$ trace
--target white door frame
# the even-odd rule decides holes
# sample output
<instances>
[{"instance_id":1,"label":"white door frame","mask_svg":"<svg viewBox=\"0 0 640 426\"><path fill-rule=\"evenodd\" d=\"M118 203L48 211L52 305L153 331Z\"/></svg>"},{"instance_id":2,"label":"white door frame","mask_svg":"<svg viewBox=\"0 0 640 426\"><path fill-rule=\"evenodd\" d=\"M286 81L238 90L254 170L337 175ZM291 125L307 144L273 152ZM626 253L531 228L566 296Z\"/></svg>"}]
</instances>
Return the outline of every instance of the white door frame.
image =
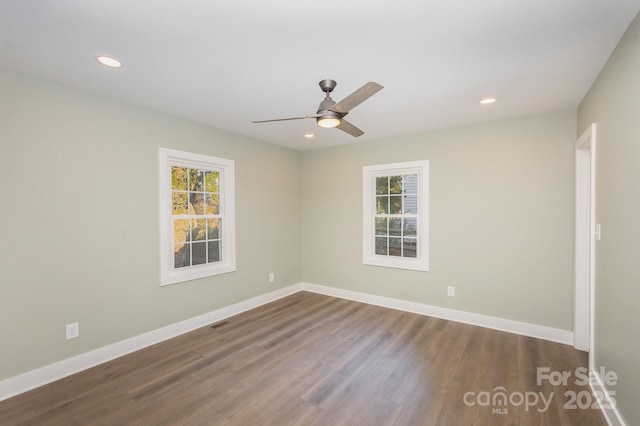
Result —
<instances>
[{"instance_id":1,"label":"white door frame","mask_svg":"<svg viewBox=\"0 0 640 426\"><path fill-rule=\"evenodd\" d=\"M575 187L575 240L574 273L575 284L574 289L574 346L580 350L589 351L589 367L593 368L594 323L595 257L596 226L595 221L595 168L596 146L596 125L594 122L575 143L575 170L576 174Z\"/></svg>"}]
</instances>

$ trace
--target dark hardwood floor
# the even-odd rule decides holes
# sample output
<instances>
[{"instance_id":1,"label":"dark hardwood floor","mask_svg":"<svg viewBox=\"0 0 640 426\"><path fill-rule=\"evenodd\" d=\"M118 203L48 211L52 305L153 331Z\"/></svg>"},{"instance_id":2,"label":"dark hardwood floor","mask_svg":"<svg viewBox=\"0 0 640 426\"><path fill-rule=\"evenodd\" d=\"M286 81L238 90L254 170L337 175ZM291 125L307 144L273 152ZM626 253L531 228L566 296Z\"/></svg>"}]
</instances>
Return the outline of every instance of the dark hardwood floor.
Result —
<instances>
[{"instance_id":1,"label":"dark hardwood floor","mask_svg":"<svg viewBox=\"0 0 640 426\"><path fill-rule=\"evenodd\" d=\"M570 400L564 393L587 391L587 387L576 386L572 377L566 385L553 386L546 380L537 384L537 367L549 367L550 371L571 372L587 363L586 354L565 345L311 293L301 292L285 298L93 368L0 403L0 425L395 425L606 425L599 410L564 408Z\"/></svg>"}]
</instances>

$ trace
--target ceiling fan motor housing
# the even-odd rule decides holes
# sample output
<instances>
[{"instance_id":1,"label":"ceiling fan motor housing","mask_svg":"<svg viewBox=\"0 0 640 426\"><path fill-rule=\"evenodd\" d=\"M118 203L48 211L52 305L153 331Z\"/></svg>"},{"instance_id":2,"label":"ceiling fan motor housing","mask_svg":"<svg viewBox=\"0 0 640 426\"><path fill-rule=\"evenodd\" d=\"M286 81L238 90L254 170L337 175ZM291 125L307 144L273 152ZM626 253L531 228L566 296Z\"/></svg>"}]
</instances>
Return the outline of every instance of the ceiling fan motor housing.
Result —
<instances>
[{"instance_id":1,"label":"ceiling fan motor housing","mask_svg":"<svg viewBox=\"0 0 640 426\"><path fill-rule=\"evenodd\" d=\"M317 114L321 114L325 111L329 111L331 107L333 107L336 103L327 93L327 96L320 104L317 111Z\"/></svg>"},{"instance_id":2,"label":"ceiling fan motor housing","mask_svg":"<svg viewBox=\"0 0 640 426\"><path fill-rule=\"evenodd\" d=\"M326 97L320 104L316 113L322 116L315 119L320 126L320 121L333 118L334 119L340 120L347 114L329 110L337 103L330 97L330 92L335 88L336 84L335 80L326 79L319 82L321 89L326 93Z\"/></svg>"}]
</instances>

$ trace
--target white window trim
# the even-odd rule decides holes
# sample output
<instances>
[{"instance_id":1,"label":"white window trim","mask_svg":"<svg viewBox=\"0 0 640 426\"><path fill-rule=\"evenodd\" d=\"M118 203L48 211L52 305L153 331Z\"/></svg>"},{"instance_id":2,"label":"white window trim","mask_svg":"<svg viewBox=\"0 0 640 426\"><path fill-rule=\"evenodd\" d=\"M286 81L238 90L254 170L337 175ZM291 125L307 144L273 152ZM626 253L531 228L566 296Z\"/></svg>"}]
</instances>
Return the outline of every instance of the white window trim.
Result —
<instances>
[{"instance_id":1,"label":"white window trim","mask_svg":"<svg viewBox=\"0 0 640 426\"><path fill-rule=\"evenodd\" d=\"M160 264L161 268L160 279L161 286L232 272L236 270L235 221L235 162L231 160L164 148L159 148L159 208ZM173 251L171 191L171 166L177 164L193 168L215 169L222 171L220 180L222 225L221 234L221 260L217 262L177 269L173 268Z\"/></svg>"},{"instance_id":2,"label":"white window trim","mask_svg":"<svg viewBox=\"0 0 640 426\"><path fill-rule=\"evenodd\" d=\"M429 249L428 203L429 187L429 160L415 161L366 166L363 167L363 264L420 271L429 271L428 259ZM374 221L375 205L375 178L382 175L418 173L418 231L417 258L375 255L375 237Z\"/></svg>"}]
</instances>

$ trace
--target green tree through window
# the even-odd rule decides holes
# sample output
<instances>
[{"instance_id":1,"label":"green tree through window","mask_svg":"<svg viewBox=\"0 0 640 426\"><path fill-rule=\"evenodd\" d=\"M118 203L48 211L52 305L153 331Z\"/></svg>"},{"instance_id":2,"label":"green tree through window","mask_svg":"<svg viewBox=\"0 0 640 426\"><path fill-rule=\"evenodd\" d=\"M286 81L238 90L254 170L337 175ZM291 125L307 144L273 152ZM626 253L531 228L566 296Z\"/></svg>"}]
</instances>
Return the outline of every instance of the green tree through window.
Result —
<instances>
[{"instance_id":1,"label":"green tree through window","mask_svg":"<svg viewBox=\"0 0 640 426\"><path fill-rule=\"evenodd\" d=\"M220 251L222 219L219 214L220 208L220 195L219 190L220 172L216 171L173 166L171 170L172 182L172 209L174 256L174 268L180 268L220 261Z\"/></svg>"}]
</instances>

